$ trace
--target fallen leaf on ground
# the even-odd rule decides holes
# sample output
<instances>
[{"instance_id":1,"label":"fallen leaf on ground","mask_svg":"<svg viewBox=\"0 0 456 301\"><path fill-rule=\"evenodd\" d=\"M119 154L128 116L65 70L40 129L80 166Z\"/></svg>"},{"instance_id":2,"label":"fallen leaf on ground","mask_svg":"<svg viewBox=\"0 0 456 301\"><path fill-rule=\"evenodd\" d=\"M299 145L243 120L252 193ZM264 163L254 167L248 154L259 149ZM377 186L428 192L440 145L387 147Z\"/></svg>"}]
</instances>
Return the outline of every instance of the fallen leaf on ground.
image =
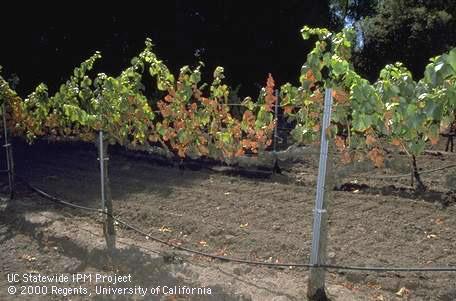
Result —
<instances>
[{"instance_id":1,"label":"fallen leaf on ground","mask_svg":"<svg viewBox=\"0 0 456 301\"><path fill-rule=\"evenodd\" d=\"M171 232L173 231L169 228L165 226L162 226L159 230L159 232L165 233L166 232Z\"/></svg>"},{"instance_id":2,"label":"fallen leaf on ground","mask_svg":"<svg viewBox=\"0 0 456 301\"><path fill-rule=\"evenodd\" d=\"M23 255L22 258L30 262L37 260L35 259L37 258L30 255Z\"/></svg>"},{"instance_id":3,"label":"fallen leaf on ground","mask_svg":"<svg viewBox=\"0 0 456 301\"><path fill-rule=\"evenodd\" d=\"M383 295L379 294L380 295L376 295L374 298L375 301L386 301L385 297Z\"/></svg>"},{"instance_id":4,"label":"fallen leaf on ground","mask_svg":"<svg viewBox=\"0 0 456 301\"><path fill-rule=\"evenodd\" d=\"M403 297L409 294L410 292L407 288L403 287L402 288L401 287L397 293L396 291L396 295L400 297Z\"/></svg>"}]
</instances>

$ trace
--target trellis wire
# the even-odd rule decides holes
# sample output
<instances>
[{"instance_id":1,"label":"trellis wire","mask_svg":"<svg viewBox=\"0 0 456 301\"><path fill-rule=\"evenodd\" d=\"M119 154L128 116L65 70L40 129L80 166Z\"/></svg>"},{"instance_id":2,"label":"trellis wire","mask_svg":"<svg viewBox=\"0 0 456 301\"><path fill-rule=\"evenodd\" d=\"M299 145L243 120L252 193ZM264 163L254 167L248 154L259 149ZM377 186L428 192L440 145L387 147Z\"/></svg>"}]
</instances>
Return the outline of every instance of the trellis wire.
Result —
<instances>
[{"instance_id":1,"label":"trellis wire","mask_svg":"<svg viewBox=\"0 0 456 301\"><path fill-rule=\"evenodd\" d=\"M136 227L126 222L115 216L111 216L114 220L128 228L144 236L149 239L176 249L184 251L189 253L223 261L270 267L287 267L310 268L321 268L343 270L370 271L377 272L456 272L456 266L438 267L380 267L358 266L333 265L331 264L319 264L315 265L303 263L272 263L268 262L254 261L215 255L195 250L174 244L152 236L147 232ZM87 207L71 203L51 195L36 187L27 182L24 178L18 177L19 180L32 190L46 199L75 209L80 209L93 212L99 212L108 215L106 211L96 208Z\"/></svg>"}]
</instances>

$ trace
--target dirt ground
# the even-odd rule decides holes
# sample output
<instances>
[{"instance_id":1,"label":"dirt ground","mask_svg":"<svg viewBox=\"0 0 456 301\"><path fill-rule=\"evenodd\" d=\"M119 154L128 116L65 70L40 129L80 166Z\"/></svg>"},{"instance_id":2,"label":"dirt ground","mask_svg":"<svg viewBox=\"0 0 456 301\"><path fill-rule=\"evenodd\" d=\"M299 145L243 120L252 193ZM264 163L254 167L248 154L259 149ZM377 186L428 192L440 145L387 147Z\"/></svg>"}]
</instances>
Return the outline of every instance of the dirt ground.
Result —
<instances>
[{"instance_id":1,"label":"dirt ground","mask_svg":"<svg viewBox=\"0 0 456 301\"><path fill-rule=\"evenodd\" d=\"M282 173L263 178L229 175L211 170L165 166L149 161L132 159L113 151L110 156L109 169L115 214L153 236L209 253L261 261L305 263L309 262L318 157L310 155L299 162L282 164ZM4 275L10 271L71 272L102 270L109 274L118 271L134 273L138 283L165 282L213 287L213 297L178 297L173 300L304 300L309 272L305 269L289 268L276 269L215 261L171 250L121 226L117 227L120 252L113 263L104 260L100 216L56 205L35 194L19 183L16 201L4 201L0 216L0 267ZM364 266L456 266L456 204L454 194L450 192L454 171L449 169L422 175L428 190L424 193L416 193L410 186L410 178L372 179L367 177L408 172L406 156L390 154L386 169L375 169L368 164L349 170L337 163L332 172L346 170L336 174L336 188L331 194L329 213L330 227L329 231L328 264ZM80 205L99 207L99 174L95 148L85 145L51 144L41 142L31 146L18 145L15 150L17 173L34 185L56 196ZM390 273L342 271L330 270L327 277L329 294L333 300L456 300L455 273ZM418 159L419 167L424 170L456 164L456 154L427 154ZM7 281L0 278L0 300L18 300L6 294ZM145 300L169 300L164 296Z\"/></svg>"}]
</instances>

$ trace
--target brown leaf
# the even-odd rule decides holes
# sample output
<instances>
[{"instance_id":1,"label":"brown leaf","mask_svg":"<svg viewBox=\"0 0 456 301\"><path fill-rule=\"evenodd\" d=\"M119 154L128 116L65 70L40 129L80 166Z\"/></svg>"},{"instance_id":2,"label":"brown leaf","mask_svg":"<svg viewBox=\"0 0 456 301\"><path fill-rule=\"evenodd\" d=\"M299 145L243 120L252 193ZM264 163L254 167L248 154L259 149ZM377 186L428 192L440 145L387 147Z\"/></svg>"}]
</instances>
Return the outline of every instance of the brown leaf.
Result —
<instances>
[{"instance_id":1,"label":"brown leaf","mask_svg":"<svg viewBox=\"0 0 456 301\"><path fill-rule=\"evenodd\" d=\"M352 162L352 158L349 152L345 150L345 151L342 152L341 156L341 160L343 164L347 164L351 162Z\"/></svg>"},{"instance_id":2,"label":"brown leaf","mask_svg":"<svg viewBox=\"0 0 456 301\"><path fill-rule=\"evenodd\" d=\"M292 106L286 106L282 108L284 109L283 110L285 114L290 114L292 112L293 108Z\"/></svg>"},{"instance_id":3,"label":"brown leaf","mask_svg":"<svg viewBox=\"0 0 456 301\"><path fill-rule=\"evenodd\" d=\"M375 137L372 135L367 135L366 138L366 144L369 145L373 145L376 141Z\"/></svg>"},{"instance_id":4,"label":"brown leaf","mask_svg":"<svg viewBox=\"0 0 456 301\"><path fill-rule=\"evenodd\" d=\"M334 142L335 140L335 144L338 150L341 151L345 149L346 147L345 143L345 139L344 138L340 136L336 136Z\"/></svg>"},{"instance_id":5,"label":"brown leaf","mask_svg":"<svg viewBox=\"0 0 456 301\"><path fill-rule=\"evenodd\" d=\"M392 145L396 146L400 146L401 144L401 143L400 139L396 138L393 138L391 142Z\"/></svg>"},{"instance_id":6,"label":"brown leaf","mask_svg":"<svg viewBox=\"0 0 456 301\"><path fill-rule=\"evenodd\" d=\"M348 96L346 92L342 90L333 90L332 95L335 101L336 102L342 104L346 103L347 99L348 101Z\"/></svg>"},{"instance_id":7,"label":"brown leaf","mask_svg":"<svg viewBox=\"0 0 456 301\"><path fill-rule=\"evenodd\" d=\"M242 147L240 148L236 151L235 156L238 157L243 156L245 153Z\"/></svg>"},{"instance_id":8,"label":"brown leaf","mask_svg":"<svg viewBox=\"0 0 456 301\"><path fill-rule=\"evenodd\" d=\"M373 162L375 166L380 168L384 166L384 156L381 151L377 148L373 148L373 149L369 151L368 155L372 162Z\"/></svg>"},{"instance_id":9,"label":"brown leaf","mask_svg":"<svg viewBox=\"0 0 456 301\"><path fill-rule=\"evenodd\" d=\"M429 139L432 145L436 145L437 144L439 140L439 136L430 136Z\"/></svg>"},{"instance_id":10,"label":"brown leaf","mask_svg":"<svg viewBox=\"0 0 456 301\"><path fill-rule=\"evenodd\" d=\"M403 287L401 287L397 293L396 291L396 295L400 297L402 297L406 296L410 294L410 292L407 288Z\"/></svg>"}]
</instances>

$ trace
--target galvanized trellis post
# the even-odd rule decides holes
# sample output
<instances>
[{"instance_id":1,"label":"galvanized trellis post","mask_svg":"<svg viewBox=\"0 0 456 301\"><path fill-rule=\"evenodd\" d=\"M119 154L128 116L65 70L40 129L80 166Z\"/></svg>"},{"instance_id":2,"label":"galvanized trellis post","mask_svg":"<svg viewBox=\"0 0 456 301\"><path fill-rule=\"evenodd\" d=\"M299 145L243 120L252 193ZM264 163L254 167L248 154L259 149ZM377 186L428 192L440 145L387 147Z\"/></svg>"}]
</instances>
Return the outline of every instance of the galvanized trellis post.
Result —
<instances>
[{"instance_id":1,"label":"galvanized trellis post","mask_svg":"<svg viewBox=\"0 0 456 301\"><path fill-rule=\"evenodd\" d=\"M98 158L100 165L100 174L101 202L101 208L104 212L105 210L105 202L106 204L105 197L105 189L104 164L106 159L104 157L103 132L101 131L100 130L98 140L99 138L99 147L98 145L99 153L99 158Z\"/></svg>"},{"instance_id":2,"label":"galvanized trellis post","mask_svg":"<svg viewBox=\"0 0 456 301\"><path fill-rule=\"evenodd\" d=\"M279 91L280 90L276 89L275 94L276 94L275 105L274 116L276 120L276 123L274 129L274 134L273 149L275 153L277 149L278 125L278 109L279 95Z\"/></svg>"},{"instance_id":3,"label":"galvanized trellis post","mask_svg":"<svg viewBox=\"0 0 456 301\"><path fill-rule=\"evenodd\" d=\"M14 164L12 152L12 146L8 138L8 133L6 115L6 107L5 102L3 102L2 107L3 122L4 134L4 139L5 143L3 146L5 149L7 167L8 179L9 189L9 193L10 199L13 199L14 195Z\"/></svg>"},{"instance_id":4,"label":"galvanized trellis post","mask_svg":"<svg viewBox=\"0 0 456 301\"><path fill-rule=\"evenodd\" d=\"M103 131L99 131L98 144L97 146L99 154L100 167L101 205L102 209L105 214L105 220L103 230L107 245L107 249L110 251L114 251L116 242L115 237L115 231L113 215L113 211L112 202L109 179L108 174L108 162L107 149L108 145L105 142Z\"/></svg>"},{"instance_id":5,"label":"galvanized trellis post","mask_svg":"<svg viewBox=\"0 0 456 301\"><path fill-rule=\"evenodd\" d=\"M277 151L278 130L278 119L279 99L279 91L277 88L275 91L276 98L275 99L274 113L274 117L276 121L274 129L273 138L273 158L274 162L273 171L275 173L281 173L280 167L279 167L277 155L276 151Z\"/></svg>"},{"instance_id":6,"label":"galvanized trellis post","mask_svg":"<svg viewBox=\"0 0 456 301\"><path fill-rule=\"evenodd\" d=\"M308 286L307 297L311 300L318 301L327 300L325 289L325 269L317 266L324 264L326 259L327 234L328 228L328 214L327 210L329 197L328 195L332 188L331 186L333 182L331 173L332 158L328 158L328 154L329 142L326 135L326 131L330 125L332 102L332 89L326 89L325 93L324 110L323 119L321 129L321 139L319 165L317 184L317 188L314 215L311 258L309 263L316 267L311 268ZM326 181L327 171L331 171L328 174L328 181Z\"/></svg>"}]
</instances>

